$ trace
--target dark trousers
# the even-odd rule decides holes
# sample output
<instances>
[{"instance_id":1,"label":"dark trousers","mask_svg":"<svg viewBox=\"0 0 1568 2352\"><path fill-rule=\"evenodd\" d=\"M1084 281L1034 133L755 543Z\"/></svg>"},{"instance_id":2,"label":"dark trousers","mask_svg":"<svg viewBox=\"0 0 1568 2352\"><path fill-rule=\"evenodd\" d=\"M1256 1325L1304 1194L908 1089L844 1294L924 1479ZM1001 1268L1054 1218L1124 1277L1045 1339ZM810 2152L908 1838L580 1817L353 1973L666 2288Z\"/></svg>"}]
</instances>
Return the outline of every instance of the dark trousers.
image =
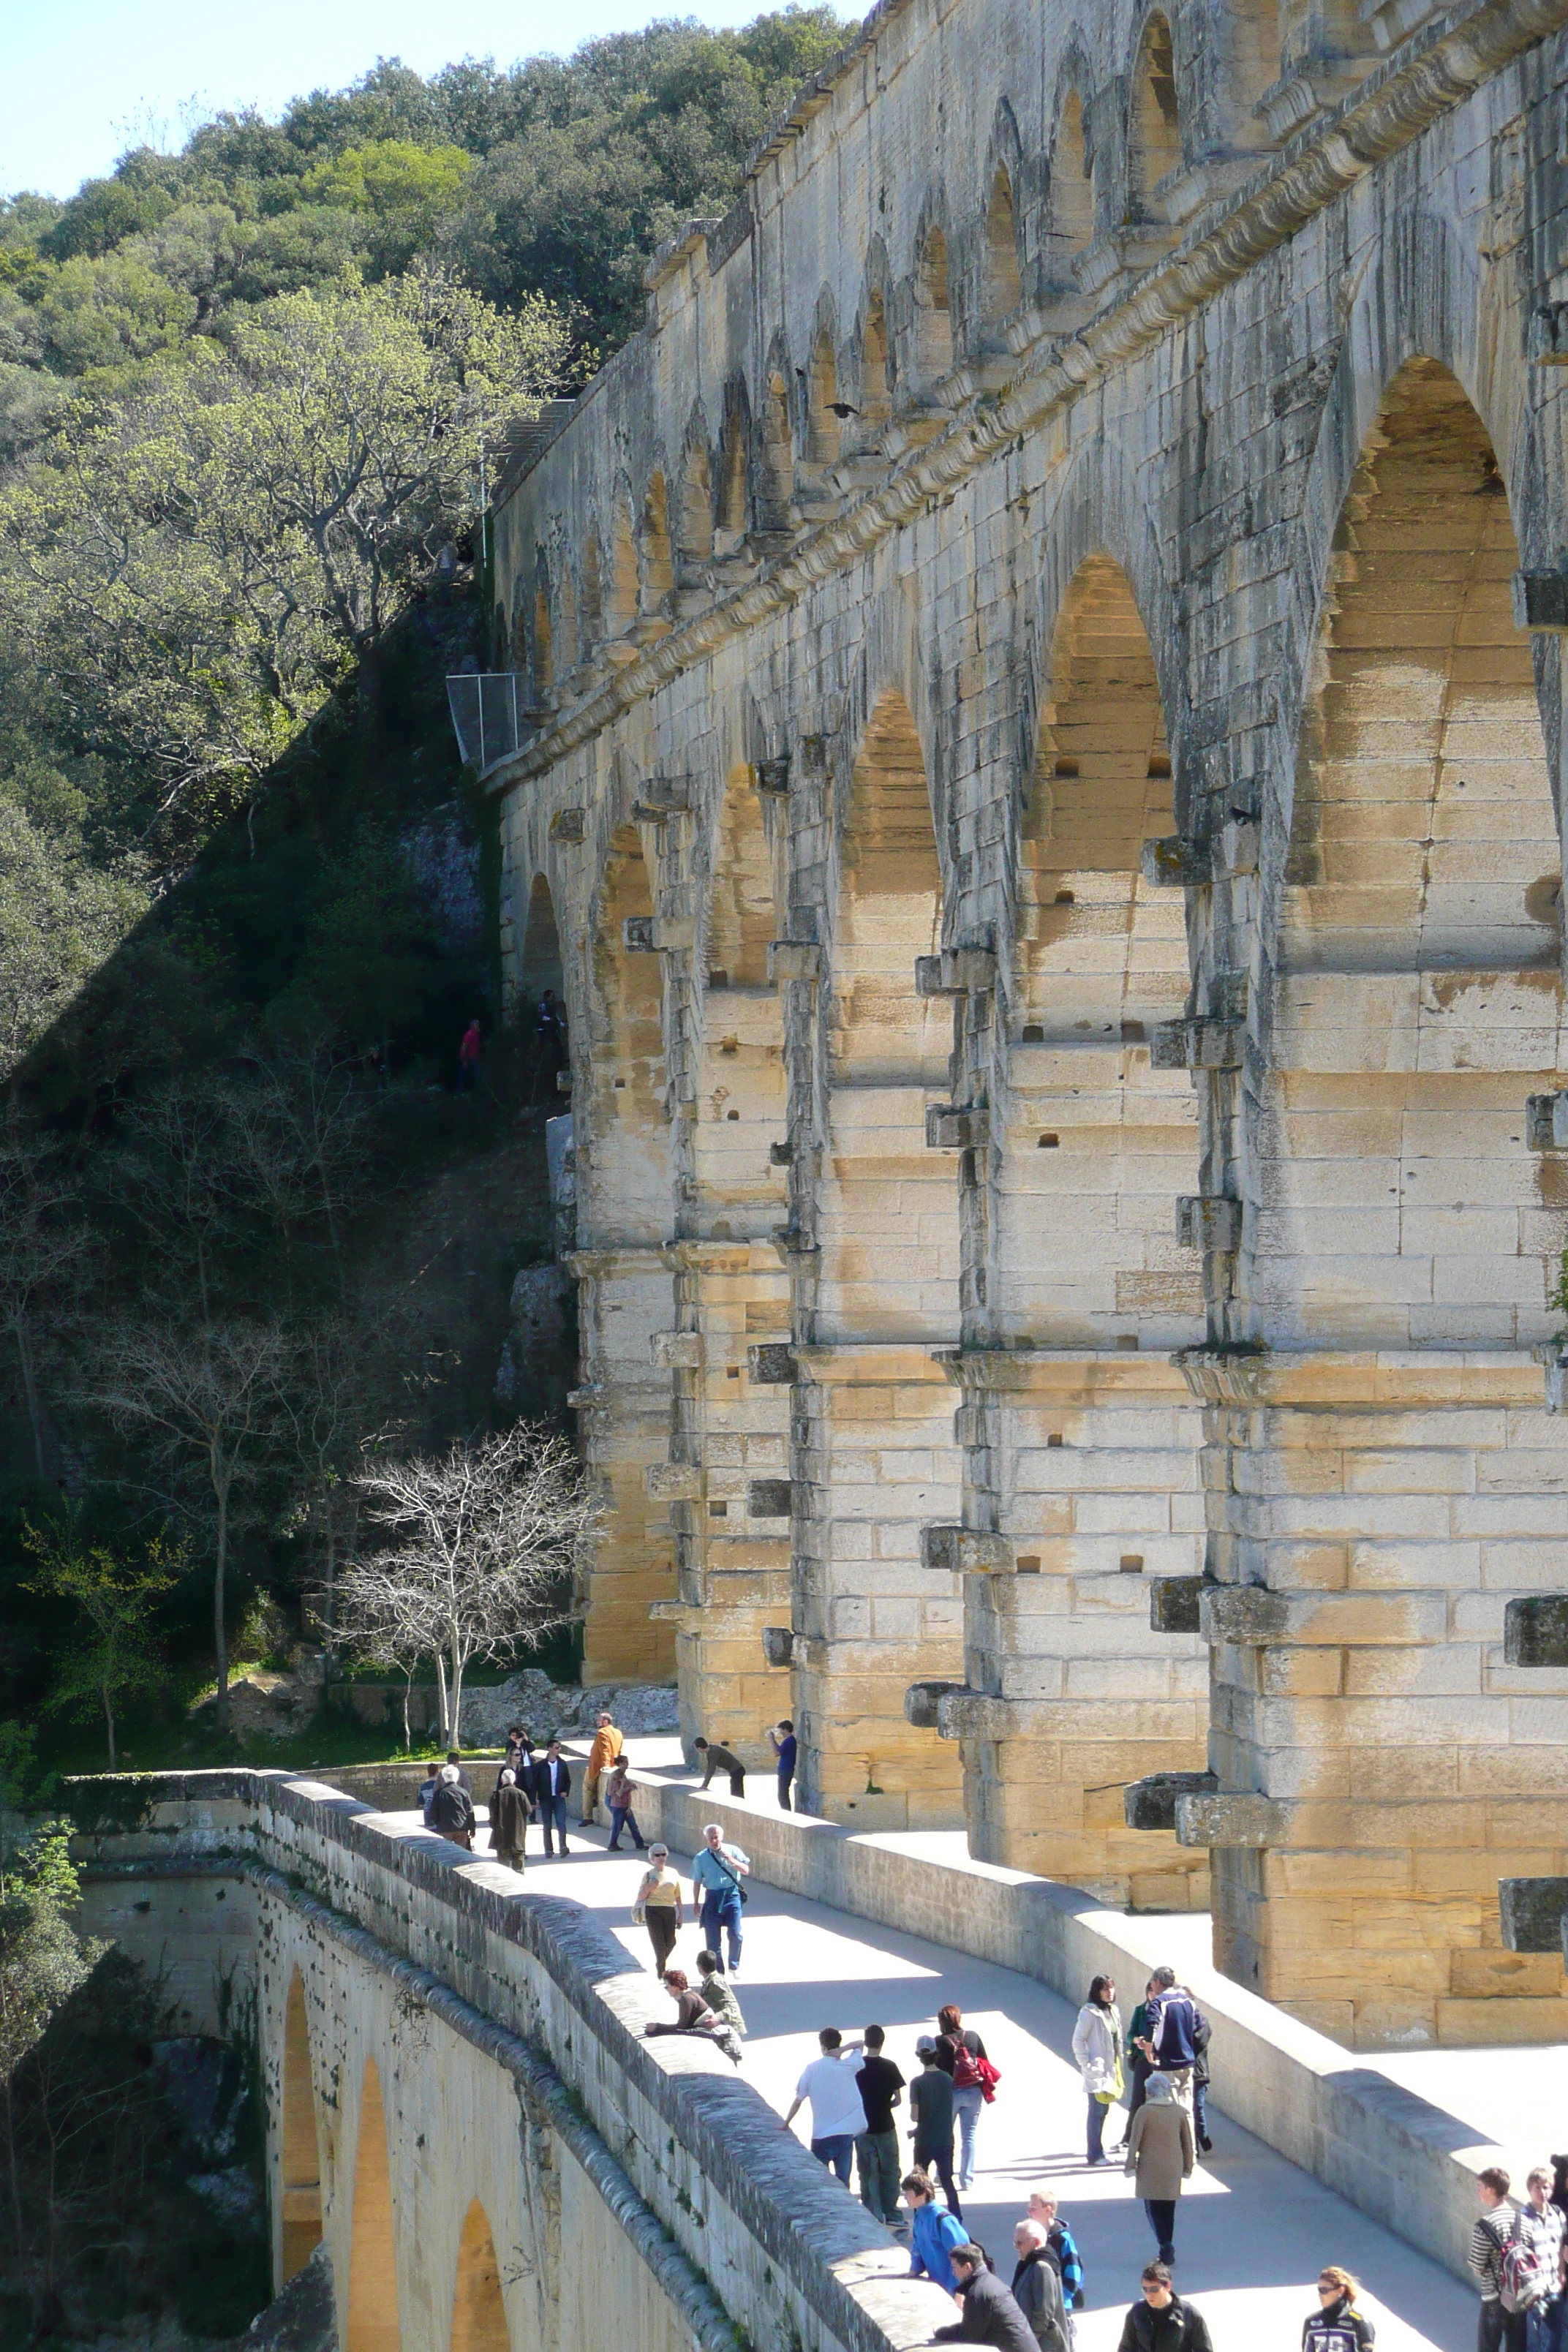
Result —
<instances>
[{"instance_id":1,"label":"dark trousers","mask_svg":"<svg viewBox=\"0 0 1568 2352\"><path fill-rule=\"evenodd\" d=\"M949 2208L959 2220L963 2219L959 2192L953 2177L952 2138L942 2147L921 2140L916 2141L913 2161L916 2167L936 2176L943 2189Z\"/></svg>"},{"instance_id":2,"label":"dark trousers","mask_svg":"<svg viewBox=\"0 0 1568 2352\"><path fill-rule=\"evenodd\" d=\"M1525 2352L1527 2313L1507 2314L1499 2299L1494 2299L1481 2303L1478 2328L1478 2352Z\"/></svg>"},{"instance_id":3,"label":"dark trousers","mask_svg":"<svg viewBox=\"0 0 1568 2352\"><path fill-rule=\"evenodd\" d=\"M1174 2259L1173 2236L1176 2200L1144 2200L1145 2211L1158 2245L1159 2259L1169 2265Z\"/></svg>"},{"instance_id":4,"label":"dark trousers","mask_svg":"<svg viewBox=\"0 0 1568 2352\"><path fill-rule=\"evenodd\" d=\"M741 1769L728 1774L730 1793L733 1798L744 1798L744 1769ZM700 1785L700 1793L706 1791L711 1778L711 1771Z\"/></svg>"},{"instance_id":5,"label":"dark trousers","mask_svg":"<svg viewBox=\"0 0 1568 2352\"><path fill-rule=\"evenodd\" d=\"M855 2140L860 2197L864 2206L884 2223L892 2224L900 2219L899 2145L896 2129L884 2132L867 2131Z\"/></svg>"},{"instance_id":6,"label":"dark trousers","mask_svg":"<svg viewBox=\"0 0 1568 2352\"><path fill-rule=\"evenodd\" d=\"M787 1811L792 1810L791 1798L791 1788L792 1775L781 1769L777 1777L778 1799L780 1809Z\"/></svg>"},{"instance_id":7,"label":"dark trousers","mask_svg":"<svg viewBox=\"0 0 1568 2352\"><path fill-rule=\"evenodd\" d=\"M1194 2135L1200 2144L1209 2137L1206 2117L1206 2084L1194 2080L1193 2086L1193 2098Z\"/></svg>"},{"instance_id":8,"label":"dark trousers","mask_svg":"<svg viewBox=\"0 0 1568 2352\"><path fill-rule=\"evenodd\" d=\"M544 1852L548 1855L552 1853L552 1826L559 1837L561 1853L565 1856L567 1850L567 1800L565 1796L542 1795L539 1800L539 1809L543 1834Z\"/></svg>"},{"instance_id":9,"label":"dark trousers","mask_svg":"<svg viewBox=\"0 0 1568 2352\"><path fill-rule=\"evenodd\" d=\"M612 1829L607 1850L617 1851L623 1830L628 1827L637 1851L646 1850L646 1842L642 1836L631 1808L611 1806L610 1811Z\"/></svg>"},{"instance_id":10,"label":"dark trousers","mask_svg":"<svg viewBox=\"0 0 1568 2352\"><path fill-rule=\"evenodd\" d=\"M645 1912L645 1919L654 1952L656 1972L661 1976L668 1963L676 1944L678 1930L675 1909L672 1905L648 1906Z\"/></svg>"},{"instance_id":11,"label":"dark trousers","mask_svg":"<svg viewBox=\"0 0 1568 2352\"><path fill-rule=\"evenodd\" d=\"M1087 2103L1087 2124L1088 2160L1092 2166L1104 2160L1103 2137L1105 2119L1109 2111L1096 2094L1089 2094Z\"/></svg>"},{"instance_id":12,"label":"dark trousers","mask_svg":"<svg viewBox=\"0 0 1568 2352\"><path fill-rule=\"evenodd\" d=\"M741 1963L742 1916L739 1895L731 1889L720 1890L709 1888L703 1890L701 1929L706 1944L719 1958L719 1973L725 1973L721 1939L721 1934L728 1936L730 1969L738 1969Z\"/></svg>"}]
</instances>

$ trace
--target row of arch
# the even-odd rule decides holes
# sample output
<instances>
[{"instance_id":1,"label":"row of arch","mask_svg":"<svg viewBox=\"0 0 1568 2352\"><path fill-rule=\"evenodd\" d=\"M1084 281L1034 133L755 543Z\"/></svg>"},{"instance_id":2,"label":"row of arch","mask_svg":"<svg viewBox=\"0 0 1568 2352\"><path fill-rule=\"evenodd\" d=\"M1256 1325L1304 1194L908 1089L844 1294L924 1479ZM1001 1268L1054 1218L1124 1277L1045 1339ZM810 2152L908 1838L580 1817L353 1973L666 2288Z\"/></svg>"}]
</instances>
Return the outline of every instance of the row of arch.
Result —
<instances>
[{"instance_id":1,"label":"row of arch","mask_svg":"<svg viewBox=\"0 0 1568 2352\"><path fill-rule=\"evenodd\" d=\"M1257 145L1256 107L1281 63L1279 0L1236 0L1224 18L1224 58L1205 55L1217 25L1207 12L1157 5L1142 16L1125 68L1097 80L1085 40L1070 38L1058 78L1050 142L1041 157L1026 157L1011 105L998 101L975 211L954 235L940 189L922 206L909 272L896 280L879 235L870 239L857 318L841 339L831 298L824 291L803 365L795 362L782 331L773 339L755 402L743 369L725 384L716 436L700 399L693 404L678 464L654 466L639 495L624 478L579 527L575 562L556 530L496 614L496 658L529 674L542 717L561 681L600 646L640 629L645 641L678 618L677 589L711 586L705 569L752 546L767 553L845 485L835 478L845 459L877 458L895 415L939 404L957 362L1002 349L1006 325L1028 302L1039 326L1076 324L1085 314L1078 265L1097 239L1118 242L1107 276L1124 261L1142 266L1177 236L1170 194L1186 169L1227 149L1212 132L1190 131L1182 95L1208 68L1230 89L1231 147ZM1322 0L1320 42L1334 57L1363 53L1367 40L1349 0Z\"/></svg>"},{"instance_id":2,"label":"row of arch","mask_svg":"<svg viewBox=\"0 0 1568 2352\"><path fill-rule=\"evenodd\" d=\"M344 2352L401 2352L402 2336L397 2295L395 2223L387 2124L379 2070L373 2056L365 2057L361 2082L355 2137ZM284 2284L304 2266L323 2235L321 2145L308 2015L302 1979L294 1972L285 2003L280 2139L282 2210L281 2268ZM452 2294L451 2352L510 2352L499 2262L489 2221L477 2198L468 2208L459 2238Z\"/></svg>"},{"instance_id":3,"label":"row of arch","mask_svg":"<svg viewBox=\"0 0 1568 2352\"><path fill-rule=\"evenodd\" d=\"M1529 640L1514 627L1508 583L1520 557L1507 491L1483 422L1448 368L1416 357L1389 383L1349 489L1323 601L1312 692L1302 721L1275 955L1285 972L1349 984L1479 970L1550 972L1560 954L1561 851ZM1161 1326L1152 1257L1082 1249L1082 1203L1163 1201L1200 1187L1195 1120L1159 1097L1146 1051L1155 1023L1182 1012L1190 977L1182 895L1142 879L1142 842L1175 829L1175 778L1156 662L1127 575L1102 550L1079 562L1059 612L1008 884L1012 933L1000 949L994 1035L967 1042L971 1083L986 1076L1002 1172L971 1202L991 1263L1033 1269L1006 1302L973 1288L963 1306L973 1337L1106 1345L1140 1328L1179 1344L1201 1302L1189 1293ZM946 910L928 761L909 699L889 687L867 711L841 801L824 1007L829 1159L820 1276L837 1299L819 1338L873 1336L878 1305L858 1182L868 1200L878 1172L835 1128L859 1089L942 1087L952 1037L946 1004L915 1003L912 963L942 942ZM619 924L654 903L638 826L616 833L599 896L585 1033L608 1041L607 1070L578 1160L597 1158L611 1206L640 1193L657 1220L668 1176L667 1024L657 958L622 954ZM767 992L765 948L789 899L783 846L743 770L730 779L715 833L706 912L707 1033L735 1028L734 991ZM951 1306L960 1257L950 1162L933 1164L912 1129L902 1140L871 1129L876 1159L905 1154L910 1215L929 1214ZM1060 1218L1069 1154L1087 1186L1070 1224ZM1355 1161L1362 1148L1348 1119L1342 1148L1326 1124L1315 1147ZM1312 1271L1303 1257L1293 1314L1309 1317ZM1489 1111L1502 1152L1514 1110ZM881 1310L908 1308L895 1275ZM1078 1082L1060 1075L1068 1053L1079 1057Z\"/></svg>"}]
</instances>

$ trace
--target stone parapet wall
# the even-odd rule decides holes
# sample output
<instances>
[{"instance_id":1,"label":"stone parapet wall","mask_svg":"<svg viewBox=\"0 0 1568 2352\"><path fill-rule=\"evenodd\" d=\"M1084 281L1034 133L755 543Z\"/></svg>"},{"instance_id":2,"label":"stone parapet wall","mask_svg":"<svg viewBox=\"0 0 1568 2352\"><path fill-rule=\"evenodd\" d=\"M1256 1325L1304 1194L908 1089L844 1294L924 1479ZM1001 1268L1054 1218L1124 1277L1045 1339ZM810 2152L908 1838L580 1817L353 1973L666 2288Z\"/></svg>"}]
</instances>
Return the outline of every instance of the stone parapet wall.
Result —
<instances>
[{"instance_id":1,"label":"stone parapet wall","mask_svg":"<svg viewBox=\"0 0 1568 2352\"><path fill-rule=\"evenodd\" d=\"M247 1981L255 1996L268 2099L275 2226L313 2191L332 2242L342 2341L388 2345L386 2281L397 2279L395 2317L406 2352L443 2352L451 2325L450 2286L476 2201L487 2223L512 2346L536 2352L612 2340L719 2352L726 2326L763 2344L794 2338L808 2352L882 2352L925 2343L946 2302L929 2284L891 2275L887 2235L835 2186L720 2054L680 2041L647 2044L640 2027L662 2008L647 1974L592 1916L566 1899L523 1895L515 1875L315 1782L235 1770L72 1785L71 1802L94 1915L141 1957L174 1956L189 1980L193 2016L215 2015L216 1984L197 2008L196 1974L210 1951L232 1963L242 1938L183 1937L194 1915L210 1921L219 1892L247 1910ZM286 2156L289 2000L298 1979L316 2122L315 2174L298 2138L292 2177ZM383 2238L364 2226L379 2211Z\"/></svg>"}]
</instances>

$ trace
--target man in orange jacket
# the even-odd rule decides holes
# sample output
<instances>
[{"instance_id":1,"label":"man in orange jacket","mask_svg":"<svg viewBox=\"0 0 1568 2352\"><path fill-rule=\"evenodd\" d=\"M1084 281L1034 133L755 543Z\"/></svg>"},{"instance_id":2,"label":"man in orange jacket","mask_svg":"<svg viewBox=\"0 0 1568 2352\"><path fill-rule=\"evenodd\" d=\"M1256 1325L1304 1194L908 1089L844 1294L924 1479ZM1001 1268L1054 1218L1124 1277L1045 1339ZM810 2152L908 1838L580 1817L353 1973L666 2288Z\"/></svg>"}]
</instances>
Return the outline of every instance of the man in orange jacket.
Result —
<instances>
[{"instance_id":1,"label":"man in orange jacket","mask_svg":"<svg viewBox=\"0 0 1568 2352\"><path fill-rule=\"evenodd\" d=\"M582 1822L585 1826L592 1822L598 1800L602 1778L624 1748L623 1734L615 1726L608 1712L601 1709L584 1780Z\"/></svg>"}]
</instances>

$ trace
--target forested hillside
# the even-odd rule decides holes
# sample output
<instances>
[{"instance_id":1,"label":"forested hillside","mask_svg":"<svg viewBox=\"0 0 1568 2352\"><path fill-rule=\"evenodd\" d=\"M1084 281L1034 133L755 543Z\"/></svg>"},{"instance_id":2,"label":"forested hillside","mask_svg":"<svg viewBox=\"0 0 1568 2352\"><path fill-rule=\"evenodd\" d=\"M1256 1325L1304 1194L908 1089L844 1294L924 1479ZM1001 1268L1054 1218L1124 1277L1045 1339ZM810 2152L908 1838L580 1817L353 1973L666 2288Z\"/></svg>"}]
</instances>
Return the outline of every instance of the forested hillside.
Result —
<instances>
[{"instance_id":1,"label":"forested hillside","mask_svg":"<svg viewBox=\"0 0 1568 2352\"><path fill-rule=\"evenodd\" d=\"M40 1730L46 1753L102 1756L105 1658L137 1762L178 1748L186 1702L248 1619L248 1650L278 1649L300 1625L300 1591L331 1583L357 1538L356 1471L371 1449L440 1444L485 1420L558 1409L562 1382L542 1366L494 1393L510 1275L549 1246L536 1171L550 1076L498 1029L493 844L445 719L444 676L481 649L479 504L481 455L542 398L574 388L638 320L643 262L679 220L727 208L745 154L795 89L846 37L822 8L766 16L737 35L672 23L505 70L465 61L428 79L385 62L351 89L301 97L279 121L223 115L170 155L141 148L65 203L21 194L0 202L0 1718ZM458 1038L477 1014L487 1037L482 1084L458 1095ZM463 1199L514 1204L467 1239Z\"/></svg>"}]
</instances>

